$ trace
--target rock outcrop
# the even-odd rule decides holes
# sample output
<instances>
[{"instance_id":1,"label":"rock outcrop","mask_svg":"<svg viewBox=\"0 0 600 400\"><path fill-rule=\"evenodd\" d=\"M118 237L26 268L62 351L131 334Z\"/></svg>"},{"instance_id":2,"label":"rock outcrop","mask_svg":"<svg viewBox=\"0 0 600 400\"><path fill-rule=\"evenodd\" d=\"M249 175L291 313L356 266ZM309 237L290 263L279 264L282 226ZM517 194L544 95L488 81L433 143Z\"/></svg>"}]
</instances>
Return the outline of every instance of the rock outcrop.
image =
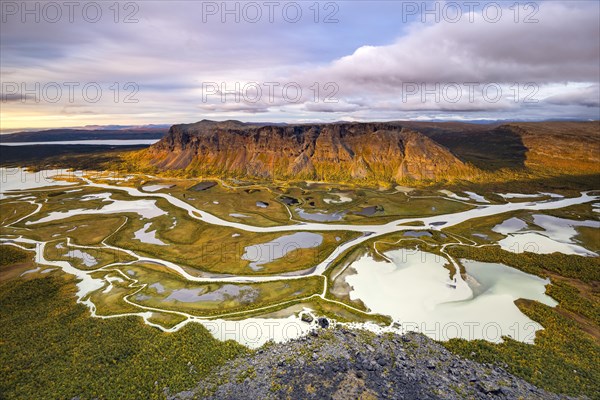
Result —
<instances>
[{"instance_id":1,"label":"rock outcrop","mask_svg":"<svg viewBox=\"0 0 600 400\"><path fill-rule=\"evenodd\" d=\"M313 179L329 181L360 180L383 181L432 180L468 175L470 169L448 149L418 132L405 128L398 124L376 123L351 123L276 125L245 124L238 121L217 122L204 120L194 124L174 125L163 139L143 152L142 159L151 165L166 170L182 169L205 176L210 175L286 179Z\"/></svg>"},{"instance_id":2,"label":"rock outcrop","mask_svg":"<svg viewBox=\"0 0 600 400\"><path fill-rule=\"evenodd\" d=\"M456 356L439 344L421 334L408 334L401 336L393 334L377 335L368 332L341 328L313 330L312 335L281 344L267 346L250 355L233 360L218 369L194 388L177 394L169 394L169 389L164 388L167 399L279 399L283 398L300 399L412 399L416 400L435 399L563 399L568 398L544 391L510 374L498 366L481 364Z\"/></svg>"}]
</instances>

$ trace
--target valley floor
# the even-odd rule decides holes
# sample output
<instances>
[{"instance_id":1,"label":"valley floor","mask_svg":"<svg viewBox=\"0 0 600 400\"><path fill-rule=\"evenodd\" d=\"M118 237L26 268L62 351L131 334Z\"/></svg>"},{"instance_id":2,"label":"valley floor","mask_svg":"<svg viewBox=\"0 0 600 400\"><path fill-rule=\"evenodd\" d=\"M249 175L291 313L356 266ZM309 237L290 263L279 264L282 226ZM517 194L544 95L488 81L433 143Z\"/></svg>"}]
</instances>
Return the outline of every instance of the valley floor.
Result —
<instances>
[{"instance_id":1,"label":"valley floor","mask_svg":"<svg viewBox=\"0 0 600 400\"><path fill-rule=\"evenodd\" d=\"M366 343L385 339L381 346L397 345L394 351L403 352L409 341L456 361L440 345L466 358L502 365L507 371L549 391L595 397L600 352L598 284L599 280L600 192L567 189L523 193L394 187L380 190L319 183L282 184L161 178L138 174L119 176L103 173L38 175L19 169L2 169L3 185L0 200L0 283L2 290L0 353L6 378L1 391L10 399L46 393L47 397L136 398L136 393L158 398L190 388L229 359L270 342L307 337L322 316L338 329L316 334L331 339L343 334ZM508 398L529 386L489 366L487 378L467 382L462 378L449 383L436 376L438 366L426 366L414 380L406 368L391 368L397 360L387 360L385 365L400 381L426 385L441 379L446 386L413 394L437 398L450 391L474 397L499 391ZM366 393L375 389L364 377L363 363L351 360L339 372ZM281 386L256 383L255 390L281 395L287 389L312 391L276 377ZM247 362L260 362L263 352L304 345L306 338L279 345L268 344ZM67 382L72 358L81 358L76 364L97 363L90 371L78 373L76 382ZM244 390L244 373L237 367L224 372L241 381L218 390ZM441 342L439 346L416 334L404 343L400 335L415 329ZM307 371L320 367L322 359L311 354ZM156 369L162 355L171 364L162 371ZM114 331L123 333L119 344L107 336ZM112 364L122 375L97 368ZM84 382L99 376L103 378L88 389ZM393 378L381 392L392 396ZM193 355L193 344L211 351ZM126 386L139 376L135 391ZM152 353L142 345L152 338ZM74 296L80 304L69 307ZM53 319L60 314L64 325ZM55 378L59 385L46 383Z\"/></svg>"}]
</instances>

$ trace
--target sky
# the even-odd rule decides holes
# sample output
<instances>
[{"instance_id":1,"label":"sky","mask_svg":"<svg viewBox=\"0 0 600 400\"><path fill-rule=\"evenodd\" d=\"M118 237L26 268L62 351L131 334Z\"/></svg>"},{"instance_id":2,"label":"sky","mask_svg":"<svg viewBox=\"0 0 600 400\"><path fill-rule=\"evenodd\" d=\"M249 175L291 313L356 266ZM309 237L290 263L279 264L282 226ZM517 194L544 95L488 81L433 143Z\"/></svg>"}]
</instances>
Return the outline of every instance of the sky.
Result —
<instances>
[{"instance_id":1,"label":"sky","mask_svg":"<svg viewBox=\"0 0 600 400\"><path fill-rule=\"evenodd\" d=\"M600 1L487 2L483 1L248 1L82 1L0 1L0 131L94 125L134 125L188 123L204 119L273 122L419 120L491 121L495 120L600 119Z\"/></svg>"}]
</instances>

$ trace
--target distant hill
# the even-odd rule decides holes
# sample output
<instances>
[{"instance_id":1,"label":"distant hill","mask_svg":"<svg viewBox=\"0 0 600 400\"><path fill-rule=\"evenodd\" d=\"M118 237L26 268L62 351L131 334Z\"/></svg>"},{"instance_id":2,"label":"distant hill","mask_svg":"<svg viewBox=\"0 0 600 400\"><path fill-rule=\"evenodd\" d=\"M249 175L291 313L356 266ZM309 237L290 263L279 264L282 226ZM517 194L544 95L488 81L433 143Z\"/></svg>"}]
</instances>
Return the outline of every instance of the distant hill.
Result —
<instances>
[{"instance_id":1,"label":"distant hill","mask_svg":"<svg viewBox=\"0 0 600 400\"><path fill-rule=\"evenodd\" d=\"M0 143L31 142L71 141L80 140L143 140L160 139L168 132L168 128L163 126L145 126L141 127L128 127L116 129L55 129L39 131L26 131L0 135Z\"/></svg>"},{"instance_id":2,"label":"distant hill","mask_svg":"<svg viewBox=\"0 0 600 400\"><path fill-rule=\"evenodd\" d=\"M492 171L504 168L545 170L549 172L571 174L600 172L600 121L546 121L544 122L517 122L501 124L480 125L460 123L406 123L409 126L448 148L462 160L486 171Z\"/></svg>"}]
</instances>

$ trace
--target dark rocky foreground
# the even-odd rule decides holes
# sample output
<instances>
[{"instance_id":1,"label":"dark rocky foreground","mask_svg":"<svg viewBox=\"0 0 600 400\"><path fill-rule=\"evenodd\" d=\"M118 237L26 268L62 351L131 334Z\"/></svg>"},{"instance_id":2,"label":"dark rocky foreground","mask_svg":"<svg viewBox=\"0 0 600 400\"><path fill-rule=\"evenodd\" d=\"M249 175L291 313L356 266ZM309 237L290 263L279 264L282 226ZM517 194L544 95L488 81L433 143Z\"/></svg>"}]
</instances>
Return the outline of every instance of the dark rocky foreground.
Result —
<instances>
[{"instance_id":1,"label":"dark rocky foreground","mask_svg":"<svg viewBox=\"0 0 600 400\"><path fill-rule=\"evenodd\" d=\"M173 395L168 395L168 399L192 399L196 398L227 399L408 399L550 399L567 398L543 391L495 366L479 364L456 356L437 343L420 334L411 333L404 336L390 334L380 335L342 328L316 330L307 337L282 344L275 344L264 347L252 355L231 361L193 389Z\"/></svg>"}]
</instances>

